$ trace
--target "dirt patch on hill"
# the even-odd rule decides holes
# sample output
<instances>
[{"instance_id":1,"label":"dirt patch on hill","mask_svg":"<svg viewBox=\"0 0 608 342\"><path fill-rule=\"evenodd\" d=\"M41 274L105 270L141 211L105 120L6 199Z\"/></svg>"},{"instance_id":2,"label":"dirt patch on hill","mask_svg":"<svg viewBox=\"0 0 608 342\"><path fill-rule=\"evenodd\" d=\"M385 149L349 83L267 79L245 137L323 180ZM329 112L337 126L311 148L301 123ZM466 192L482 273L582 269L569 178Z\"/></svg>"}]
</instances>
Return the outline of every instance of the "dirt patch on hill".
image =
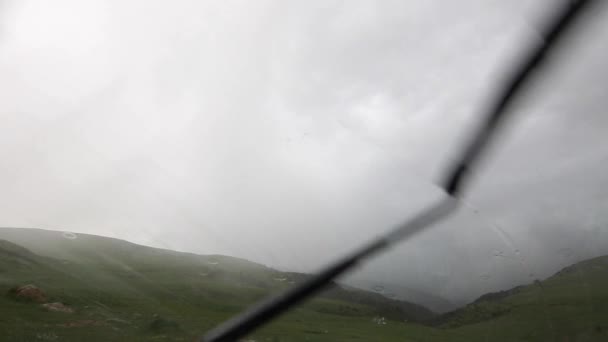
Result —
<instances>
[{"instance_id":1,"label":"dirt patch on hill","mask_svg":"<svg viewBox=\"0 0 608 342\"><path fill-rule=\"evenodd\" d=\"M52 303L42 304L42 308L43 307L49 311L59 312L68 313L73 313L74 311L73 309L59 302L54 302L56 303Z\"/></svg>"},{"instance_id":2,"label":"dirt patch on hill","mask_svg":"<svg viewBox=\"0 0 608 342\"><path fill-rule=\"evenodd\" d=\"M48 298L46 294L43 290L32 284L22 285L23 286L14 287L9 290L8 294L15 299L19 300L35 302L39 303L43 303L47 302Z\"/></svg>"},{"instance_id":3,"label":"dirt patch on hill","mask_svg":"<svg viewBox=\"0 0 608 342\"><path fill-rule=\"evenodd\" d=\"M70 328L75 327L99 326L104 326L108 324L104 321L98 320L76 320L78 321L73 321L61 324L58 324L58 326Z\"/></svg>"}]
</instances>

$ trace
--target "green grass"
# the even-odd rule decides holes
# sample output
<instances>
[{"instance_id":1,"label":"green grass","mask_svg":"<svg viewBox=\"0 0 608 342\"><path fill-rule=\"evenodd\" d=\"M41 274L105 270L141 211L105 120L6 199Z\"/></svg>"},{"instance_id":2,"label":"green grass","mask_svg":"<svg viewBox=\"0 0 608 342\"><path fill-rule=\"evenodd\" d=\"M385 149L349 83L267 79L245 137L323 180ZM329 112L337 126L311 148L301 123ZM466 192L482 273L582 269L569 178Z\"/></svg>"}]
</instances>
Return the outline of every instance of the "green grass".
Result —
<instances>
[{"instance_id":1,"label":"green grass","mask_svg":"<svg viewBox=\"0 0 608 342\"><path fill-rule=\"evenodd\" d=\"M59 232L37 230L0 228L0 238L13 242L0 241L0 341L193 341L207 330L260 299L307 278L306 274L284 273L245 260L223 256L203 256L145 247L119 240L79 234L76 239L67 239ZM257 341L608 341L608 256L585 261L569 267L545 281L525 286L504 296L489 295L461 309L436 319L434 325L422 325L411 320L426 321L433 315L423 308L410 303L394 301L376 294L335 285L320 296L300 306L253 334L250 338ZM33 283L46 291L50 301L60 301L76 309L72 314L44 311L39 304L17 301L5 295L12 286ZM378 325L371 320L378 316L386 317L387 325Z\"/></svg>"},{"instance_id":2,"label":"green grass","mask_svg":"<svg viewBox=\"0 0 608 342\"><path fill-rule=\"evenodd\" d=\"M480 336L491 334L492 340L517 341L608 341L608 256L588 260L569 266L546 280L518 288L514 293L499 299L481 299L444 317L442 326L471 337L471 341L484 340ZM498 333L501 338L494 338Z\"/></svg>"}]
</instances>

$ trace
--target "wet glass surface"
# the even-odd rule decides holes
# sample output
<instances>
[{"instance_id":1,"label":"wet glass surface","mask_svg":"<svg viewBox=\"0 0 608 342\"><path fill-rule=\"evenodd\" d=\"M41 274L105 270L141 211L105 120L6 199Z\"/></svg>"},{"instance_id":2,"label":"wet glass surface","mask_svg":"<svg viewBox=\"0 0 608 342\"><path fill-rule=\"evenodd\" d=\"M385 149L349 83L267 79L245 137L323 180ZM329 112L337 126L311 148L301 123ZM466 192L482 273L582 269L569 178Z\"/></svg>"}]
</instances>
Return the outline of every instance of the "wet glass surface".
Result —
<instances>
[{"instance_id":1,"label":"wet glass surface","mask_svg":"<svg viewBox=\"0 0 608 342\"><path fill-rule=\"evenodd\" d=\"M192 340L261 299L301 284L326 264L379 235L445 195L435 185L480 118L485 99L523 46L543 41L539 27L551 11L554 1L462 1L456 4L434 1L195 2L153 3L135 1L61 2L0 1L0 187L0 333L8 341ZM251 341L603 341L608 339L608 175L606 71L607 6L600 7L568 39L514 109L512 122L490 149L455 215L363 264L317 295L247 338Z\"/></svg>"}]
</instances>

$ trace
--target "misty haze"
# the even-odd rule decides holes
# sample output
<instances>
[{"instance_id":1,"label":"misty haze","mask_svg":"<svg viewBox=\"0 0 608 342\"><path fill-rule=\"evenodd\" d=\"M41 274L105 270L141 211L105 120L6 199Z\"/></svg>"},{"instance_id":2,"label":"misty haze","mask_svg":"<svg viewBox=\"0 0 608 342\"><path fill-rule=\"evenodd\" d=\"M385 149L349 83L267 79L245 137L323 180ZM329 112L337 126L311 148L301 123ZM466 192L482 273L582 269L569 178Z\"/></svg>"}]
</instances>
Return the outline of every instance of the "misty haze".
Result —
<instances>
[{"instance_id":1,"label":"misty haze","mask_svg":"<svg viewBox=\"0 0 608 342\"><path fill-rule=\"evenodd\" d=\"M263 298L302 283L327 265L446 196L438 183L479 124L490 97L525 48L544 41L540 28L566 0L363 1L237 1L75 1L0 0L0 241L0 340L15 341L192 340ZM510 116L480 162L454 214L343 275L324 292L250 336L253 341L520 341L608 341L608 76L608 9L600 2L577 22L510 110Z\"/></svg>"}]
</instances>

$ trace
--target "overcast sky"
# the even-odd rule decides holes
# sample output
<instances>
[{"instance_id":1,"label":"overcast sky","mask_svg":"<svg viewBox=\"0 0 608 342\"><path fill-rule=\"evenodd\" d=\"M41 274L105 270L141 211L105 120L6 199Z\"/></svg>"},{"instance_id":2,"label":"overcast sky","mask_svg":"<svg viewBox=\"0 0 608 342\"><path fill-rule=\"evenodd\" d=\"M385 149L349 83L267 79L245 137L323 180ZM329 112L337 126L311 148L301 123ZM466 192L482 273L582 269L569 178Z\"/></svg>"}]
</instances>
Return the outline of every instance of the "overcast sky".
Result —
<instances>
[{"instance_id":1,"label":"overcast sky","mask_svg":"<svg viewBox=\"0 0 608 342\"><path fill-rule=\"evenodd\" d=\"M310 271L382 231L443 194L434 185L480 115L487 96L523 46L540 41L539 28L558 1L488 1L328 1L3 1L0 7L0 226L47 228L112 236L148 245L200 253L219 253L242 257L286 270ZM473 184L461 213L374 261L350 277L353 283L411 287L458 302L470 300L483 293L545 277L575 260L608 253L608 145L606 141L608 97L608 13L603 6L576 31L535 84Z\"/></svg>"}]
</instances>

